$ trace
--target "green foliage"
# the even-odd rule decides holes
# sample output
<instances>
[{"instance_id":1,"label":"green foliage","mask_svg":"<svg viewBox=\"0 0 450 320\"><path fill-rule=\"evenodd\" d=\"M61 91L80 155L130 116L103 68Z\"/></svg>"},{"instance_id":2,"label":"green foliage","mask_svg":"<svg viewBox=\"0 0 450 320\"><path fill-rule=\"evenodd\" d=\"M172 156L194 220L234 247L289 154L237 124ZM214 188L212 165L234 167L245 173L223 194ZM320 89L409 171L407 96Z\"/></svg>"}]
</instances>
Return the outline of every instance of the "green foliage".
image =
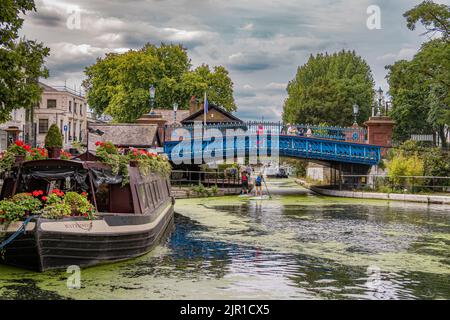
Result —
<instances>
[{"instance_id":1,"label":"green foliage","mask_svg":"<svg viewBox=\"0 0 450 320\"><path fill-rule=\"evenodd\" d=\"M63 146L63 139L60 130L56 124L52 124L49 129L45 137L45 147L48 148L62 148Z\"/></svg>"},{"instance_id":2,"label":"green foliage","mask_svg":"<svg viewBox=\"0 0 450 320\"><path fill-rule=\"evenodd\" d=\"M4 200L0 201L0 222L6 221L11 222L23 220L26 214L26 212L22 206L10 200Z\"/></svg>"},{"instance_id":3,"label":"green foliage","mask_svg":"<svg viewBox=\"0 0 450 320\"><path fill-rule=\"evenodd\" d=\"M311 56L306 64L298 68L296 76L287 86L288 96L284 105L283 120L287 123L306 123L315 124L327 122L342 126L350 126L353 122L352 112L354 104L359 104L360 110L357 121L361 122L367 119L371 111L371 104L374 94L373 90L374 82L369 65L354 52L342 51L329 55L328 53Z\"/></svg>"},{"instance_id":4,"label":"green foliage","mask_svg":"<svg viewBox=\"0 0 450 320\"><path fill-rule=\"evenodd\" d=\"M450 30L450 6L443 4L437 4L430 0L426 0L412 9L403 14L407 21L407 25L410 30L415 30L416 25L419 21L421 24L427 31L426 33L441 33L443 38L448 38Z\"/></svg>"},{"instance_id":5,"label":"green foliage","mask_svg":"<svg viewBox=\"0 0 450 320\"><path fill-rule=\"evenodd\" d=\"M0 83L3 83L0 87L0 123L10 120L11 115L11 111L17 108L30 108L40 99L42 90L36 81L40 77L47 77L48 73L47 69L43 67L44 59L49 55L49 49L44 47L43 44L23 38L19 38L19 31L23 24L24 19L20 16L25 14L29 11L35 11L35 5L33 0L27 0L15 1L8 0L0 2Z\"/></svg>"},{"instance_id":6,"label":"green foliage","mask_svg":"<svg viewBox=\"0 0 450 320\"><path fill-rule=\"evenodd\" d=\"M15 157L14 153L7 151L5 151L2 155L1 159L0 160L0 174L2 174L10 170L13 166L15 162Z\"/></svg>"},{"instance_id":7,"label":"green foliage","mask_svg":"<svg viewBox=\"0 0 450 320\"><path fill-rule=\"evenodd\" d=\"M407 19L408 28L413 29L418 21L430 32L440 32L442 37L434 39L423 44L420 50L411 61L401 60L392 65L386 67L389 71L387 78L389 83L393 106L391 116L396 122L394 129L394 140L402 142L409 139L411 134L433 134L437 132L443 142L443 147L446 147L445 127L450 123L450 95L449 91L450 83L450 43L448 39L448 31L450 11L448 6L435 4L431 1L426 1L404 14Z\"/></svg>"},{"instance_id":8,"label":"green foliage","mask_svg":"<svg viewBox=\"0 0 450 320\"><path fill-rule=\"evenodd\" d=\"M39 213L43 218L52 219L59 219L71 215L71 207L63 201L59 201L61 202L56 202L48 205L43 208Z\"/></svg>"},{"instance_id":9,"label":"green foliage","mask_svg":"<svg viewBox=\"0 0 450 320\"><path fill-rule=\"evenodd\" d=\"M96 114L107 114L112 116L116 122L133 122L150 110L150 96L149 89L152 84L156 89L154 108L169 109L176 101L181 109L188 109L191 96L203 97L206 90L209 102L223 107L229 111L236 110L233 95L233 85L226 69L220 66L214 67L212 72L208 65L203 65L192 71L186 48L181 45L168 44L162 44L158 47L147 43L141 50L131 50L123 54L109 53L102 59L98 59L94 65L87 67L85 71L87 78L83 84L88 91L88 103Z\"/></svg>"},{"instance_id":10,"label":"green foliage","mask_svg":"<svg viewBox=\"0 0 450 320\"><path fill-rule=\"evenodd\" d=\"M286 164L292 167L295 175L297 176L295 177L306 177L306 171L308 163L307 161L301 159L287 158L283 158L282 160L284 164Z\"/></svg>"},{"instance_id":11,"label":"green foliage","mask_svg":"<svg viewBox=\"0 0 450 320\"><path fill-rule=\"evenodd\" d=\"M95 207L89 202L86 196L75 192L67 192L64 197L64 200L66 204L70 206L71 210L71 215L74 216L85 216L91 219L92 219L95 211Z\"/></svg>"},{"instance_id":12,"label":"green foliage","mask_svg":"<svg viewBox=\"0 0 450 320\"><path fill-rule=\"evenodd\" d=\"M11 201L23 207L23 209L27 212L33 213L34 212L38 210L41 206L41 201L35 197L28 193L21 193L14 195L11 199Z\"/></svg>"},{"instance_id":13,"label":"green foliage","mask_svg":"<svg viewBox=\"0 0 450 320\"><path fill-rule=\"evenodd\" d=\"M165 177L169 177L173 169L167 159L163 158L163 156L147 152L146 150L135 149L127 154L120 154L115 146L110 142L97 142L96 156L100 159L100 161L110 166L113 173L122 175L122 185L125 185L129 183L129 175L128 166L131 161L137 161L140 172L145 175L151 172L158 173Z\"/></svg>"},{"instance_id":14,"label":"green foliage","mask_svg":"<svg viewBox=\"0 0 450 320\"><path fill-rule=\"evenodd\" d=\"M418 154L408 156L400 152L387 164L388 171L388 175L391 180L395 186L410 184L412 179L403 177L424 176L424 161L420 158Z\"/></svg>"},{"instance_id":15,"label":"green foliage","mask_svg":"<svg viewBox=\"0 0 450 320\"><path fill-rule=\"evenodd\" d=\"M211 187L211 193L213 196L217 196L219 191L219 189L217 185L215 185Z\"/></svg>"},{"instance_id":16,"label":"green foliage","mask_svg":"<svg viewBox=\"0 0 450 320\"><path fill-rule=\"evenodd\" d=\"M199 185L191 186L187 193L188 195L192 193L200 197L206 197L215 196L218 194L219 190L218 186L216 185L212 186L211 188L207 188L201 183L197 184Z\"/></svg>"}]
</instances>

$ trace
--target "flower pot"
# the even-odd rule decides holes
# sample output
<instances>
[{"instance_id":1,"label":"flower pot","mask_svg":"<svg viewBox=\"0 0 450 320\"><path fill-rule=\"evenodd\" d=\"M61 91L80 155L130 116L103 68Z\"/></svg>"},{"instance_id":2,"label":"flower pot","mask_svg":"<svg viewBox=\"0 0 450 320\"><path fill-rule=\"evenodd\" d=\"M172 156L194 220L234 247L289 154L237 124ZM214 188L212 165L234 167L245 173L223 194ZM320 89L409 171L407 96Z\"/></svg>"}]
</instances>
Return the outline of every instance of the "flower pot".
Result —
<instances>
[{"instance_id":1,"label":"flower pot","mask_svg":"<svg viewBox=\"0 0 450 320\"><path fill-rule=\"evenodd\" d=\"M61 148L57 147L49 147L47 148L48 152L48 157L51 159L59 159L61 154Z\"/></svg>"},{"instance_id":2,"label":"flower pot","mask_svg":"<svg viewBox=\"0 0 450 320\"><path fill-rule=\"evenodd\" d=\"M138 167L138 161L136 160L130 160L129 163L130 167Z\"/></svg>"},{"instance_id":3,"label":"flower pot","mask_svg":"<svg viewBox=\"0 0 450 320\"><path fill-rule=\"evenodd\" d=\"M15 163L20 163L24 161L25 159L25 155L15 155Z\"/></svg>"}]
</instances>

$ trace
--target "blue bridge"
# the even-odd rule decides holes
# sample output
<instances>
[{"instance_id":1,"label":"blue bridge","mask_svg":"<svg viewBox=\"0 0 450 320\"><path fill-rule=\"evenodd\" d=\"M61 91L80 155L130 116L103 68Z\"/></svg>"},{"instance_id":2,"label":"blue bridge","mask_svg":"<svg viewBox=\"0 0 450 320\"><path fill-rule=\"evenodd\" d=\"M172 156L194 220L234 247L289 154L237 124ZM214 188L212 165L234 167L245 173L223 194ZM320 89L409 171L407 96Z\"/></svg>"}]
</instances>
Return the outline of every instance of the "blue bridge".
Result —
<instances>
[{"instance_id":1,"label":"blue bridge","mask_svg":"<svg viewBox=\"0 0 450 320\"><path fill-rule=\"evenodd\" d=\"M336 163L372 166L378 164L381 159L381 147L365 143L366 129L353 127L347 128L316 126L296 126L287 128L279 123L254 123L209 124L205 126L197 125L178 127L165 127L165 137L164 150L172 162L174 157L188 159L195 163L208 162L208 157L204 154L218 158L229 158L230 154L234 157L241 155L249 156L253 154L259 156L264 155L271 156L271 150L274 150L281 156ZM231 138L226 138L225 134L228 129L241 129L240 133ZM220 138L211 138L207 133L209 129L215 129L215 133L219 133ZM183 129L177 133L184 132L183 141L179 140L178 136L173 134L175 129ZM185 138L187 133L190 138Z\"/></svg>"}]
</instances>

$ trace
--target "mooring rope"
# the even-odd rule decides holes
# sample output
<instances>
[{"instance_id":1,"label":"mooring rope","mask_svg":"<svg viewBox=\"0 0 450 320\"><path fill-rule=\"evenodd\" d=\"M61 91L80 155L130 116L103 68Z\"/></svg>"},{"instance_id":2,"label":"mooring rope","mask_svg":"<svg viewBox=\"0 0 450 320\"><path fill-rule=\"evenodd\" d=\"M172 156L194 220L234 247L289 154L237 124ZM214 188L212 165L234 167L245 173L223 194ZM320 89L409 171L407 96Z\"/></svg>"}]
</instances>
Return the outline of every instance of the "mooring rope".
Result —
<instances>
[{"instance_id":1,"label":"mooring rope","mask_svg":"<svg viewBox=\"0 0 450 320\"><path fill-rule=\"evenodd\" d=\"M23 233L24 235L26 232L26 227L29 222L34 218L38 216L29 216L22 224L17 231L16 231L6 240L0 244L0 250L4 250L2 249L13 241L20 235Z\"/></svg>"}]
</instances>

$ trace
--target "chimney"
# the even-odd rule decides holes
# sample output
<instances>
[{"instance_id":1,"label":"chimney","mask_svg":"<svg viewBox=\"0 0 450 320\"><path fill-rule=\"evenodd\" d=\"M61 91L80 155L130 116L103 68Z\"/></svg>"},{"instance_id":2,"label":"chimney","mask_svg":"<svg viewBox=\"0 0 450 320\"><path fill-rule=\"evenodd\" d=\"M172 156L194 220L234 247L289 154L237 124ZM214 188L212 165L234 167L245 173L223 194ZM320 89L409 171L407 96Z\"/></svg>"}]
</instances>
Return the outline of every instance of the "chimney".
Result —
<instances>
[{"instance_id":1,"label":"chimney","mask_svg":"<svg viewBox=\"0 0 450 320\"><path fill-rule=\"evenodd\" d=\"M190 100L189 109L189 115L191 115L197 111L198 109L198 104L195 96L192 96Z\"/></svg>"},{"instance_id":2,"label":"chimney","mask_svg":"<svg viewBox=\"0 0 450 320\"><path fill-rule=\"evenodd\" d=\"M189 115L195 113L200 110L203 110L203 102L201 103L199 103L198 99L193 96L191 97L191 101L189 101Z\"/></svg>"}]
</instances>

